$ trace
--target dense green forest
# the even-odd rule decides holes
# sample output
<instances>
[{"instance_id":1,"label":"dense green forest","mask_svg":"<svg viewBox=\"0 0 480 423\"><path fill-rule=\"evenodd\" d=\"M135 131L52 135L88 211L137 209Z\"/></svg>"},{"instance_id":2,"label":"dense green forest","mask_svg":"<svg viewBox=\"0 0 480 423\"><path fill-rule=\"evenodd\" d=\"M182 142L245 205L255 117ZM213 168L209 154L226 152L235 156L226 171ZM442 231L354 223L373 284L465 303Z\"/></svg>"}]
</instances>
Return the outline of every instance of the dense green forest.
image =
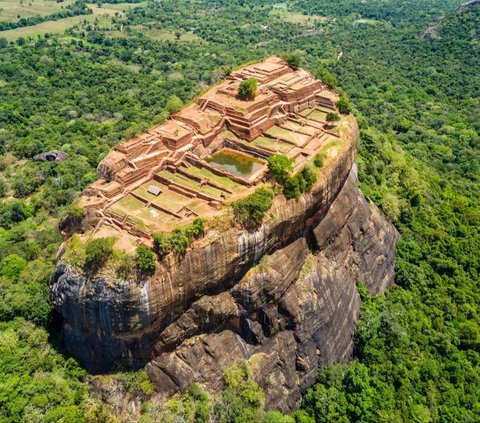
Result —
<instances>
[{"instance_id":1,"label":"dense green forest","mask_svg":"<svg viewBox=\"0 0 480 423\"><path fill-rule=\"evenodd\" d=\"M57 224L83 187L95 179L95 166L115 144L166 118L174 103L187 102L204 89L224 77L230 68L268 55L294 51L301 55L301 65L320 76L329 78L349 99L362 129L358 162L362 189L395 224L403 236L398 244L395 288L373 299L362 289L363 304L356 338L355 357L351 364L327 366L319 372L317 384L304 395L301 410L290 416L262 411L262 393L241 366L226 375L227 388L221 396L213 399L194 384L190 391L162 406L148 402L151 387L143 372L113 375L124 390L143 398L141 421L181 421L256 422L478 422L480 418L480 224L480 5L458 10L459 0L384 0L368 1L304 0L281 3L265 0L210 1L166 0L131 7L107 29L99 23L81 23L62 34L12 41L0 40L0 422L115 422L114 413L90 392L92 377L61 350L57 322L50 303L48 283L61 237ZM33 155L53 149L65 150L70 157L62 163L32 162ZM176 34L173 40L161 40L151 34L169 30Z\"/></svg>"}]
</instances>

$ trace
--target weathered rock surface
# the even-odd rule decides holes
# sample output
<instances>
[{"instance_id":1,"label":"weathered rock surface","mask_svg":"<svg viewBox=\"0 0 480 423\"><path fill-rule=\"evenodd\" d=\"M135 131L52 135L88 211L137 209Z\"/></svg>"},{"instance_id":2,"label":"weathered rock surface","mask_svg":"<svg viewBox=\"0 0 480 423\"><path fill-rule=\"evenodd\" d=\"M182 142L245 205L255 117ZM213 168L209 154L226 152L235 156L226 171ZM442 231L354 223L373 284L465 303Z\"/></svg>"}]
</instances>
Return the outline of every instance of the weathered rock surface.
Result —
<instances>
[{"instance_id":1,"label":"weathered rock surface","mask_svg":"<svg viewBox=\"0 0 480 423\"><path fill-rule=\"evenodd\" d=\"M480 0L471 0L467 2L462 4L458 7L459 10L468 9L466 8L472 7L476 5L480 5Z\"/></svg>"},{"instance_id":2,"label":"weathered rock surface","mask_svg":"<svg viewBox=\"0 0 480 423\"><path fill-rule=\"evenodd\" d=\"M362 281L372 294L384 291L393 281L394 250L398 235L392 225L385 221L375 206L369 205L357 186L353 172L324 219L314 228L315 244L311 250L303 237L265 257L242 278L229 292L203 297L192 305L178 321L168 326L159 339L158 354L148 365L148 370L155 384L168 393L187 388L195 380L216 391L222 387L222 374L232 364L242 358L255 363L256 379L266 392L267 406L287 410L295 407L301 393L313 383L319 365L329 362L347 362L352 353L354 324L358 316L361 301L355 285ZM174 350L165 353L165 346L178 345ZM192 322L208 322L207 327L202 328Z\"/></svg>"},{"instance_id":3,"label":"weathered rock surface","mask_svg":"<svg viewBox=\"0 0 480 423\"><path fill-rule=\"evenodd\" d=\"M325 169L313 191L297 200L274 199L271 219L252 232L234 227L223 233L211 233L182 257L170 255L163 260L154 276L144 281L121 281L103 277L88 278L80 271L65 263L59 263L52 279L52 298L56 308L64 318L64 340L67 347L91 372L107 371L118 361L127 366L142 366L148 363L147 369L159 391L169 394L188 387L195 379L213 391L221 389L223 371L236 361L246 359L254 364L256 379L266 392L267 406L287 410L295 407L301 393L313 383L318 366L325 362L346 362L352 354L352 337L361 301L355 285L362 281L371 293L381 292L393 283L393 266L398 233L362 195L357 185L355 171L350 172L355 157L357 132L354 132L336 159L336 164Z\"/></svg>"},{"instance_id":4,"label":"weathered rock surface","mask_svg":"<svg viewBox=\"0 0 480 423\"><path fill-rule=\"evenodd\" d=\"M62 151L57 150L54 150L50 151L38 154L33 157L33 161L41 161L45 162L58 161L62 161L66 160L69 156L68 154Z\"/></svg>"}]
</instances>

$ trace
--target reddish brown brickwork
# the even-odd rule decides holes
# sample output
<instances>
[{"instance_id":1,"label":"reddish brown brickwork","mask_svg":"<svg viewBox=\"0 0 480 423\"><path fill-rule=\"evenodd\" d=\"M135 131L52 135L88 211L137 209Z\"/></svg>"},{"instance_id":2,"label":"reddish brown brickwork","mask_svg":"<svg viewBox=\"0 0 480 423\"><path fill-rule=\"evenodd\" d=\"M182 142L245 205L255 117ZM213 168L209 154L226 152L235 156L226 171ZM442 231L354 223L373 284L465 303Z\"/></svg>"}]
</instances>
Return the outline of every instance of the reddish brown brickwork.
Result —
<instances>
[{"instance_id":1,"label":"reddish brown brickwork","mask_svg":"<svg viewBox=\"0 0 480 423\"><path fill-rule=\"evenodd\" d=\"M226 80L209 90L190 105L174 115L166 122L153 128L141 135L120 144L103 159L98 167L99 179L83 192L80 204L88 210L96 226L94 233L98 236L109 232L108 228L138 239L149 239L152 231L162 230L167 231L180 224L186 224L199 215L210 215L220 209L222 202L238 197L263 180L266 170L266 159L272 154L281 153L295 159L295 167L302 167L327 142L339 135L329 131L326 121L327 113L334 110L338 98L336 93L303 69L293 69L279 57L270 57L264 61L233 72ZM250 175L238 175L205 160L221 149L228 149L250 157L262 165ZM259 83L258 94L253 101L240 100L237 94L240 81L254 77Z\"/></svg>"}]
</instances>

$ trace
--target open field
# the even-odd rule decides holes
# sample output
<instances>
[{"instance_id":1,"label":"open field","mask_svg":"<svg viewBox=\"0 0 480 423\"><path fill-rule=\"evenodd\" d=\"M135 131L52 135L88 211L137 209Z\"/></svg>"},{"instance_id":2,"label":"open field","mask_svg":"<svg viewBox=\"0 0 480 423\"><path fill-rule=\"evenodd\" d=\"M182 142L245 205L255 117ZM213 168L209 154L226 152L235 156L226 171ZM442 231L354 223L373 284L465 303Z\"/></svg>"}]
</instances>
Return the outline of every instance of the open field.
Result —
<instances>
[{"instance_id":1,"label":"open field","mask_svg":"<svg viewBox=\"0 0 480 423\"><path fill-rule=\"evenodd\" d=\"M138 25L131 28L156 41L176 41L177 39L175 31L171 30L155 28L148 28L142 25ZM189 32L181 32L180 37L177 41L185 41L189 42L196 41L203 41L201 38L194 34Z\"/></svg>"},{"instance_id":2,"label":"open field","mask_svg":"<svg viewBox=\"0 0 480 423\"><path fill-rule=\"evenodd\" d=\"M278 7L273 9L270 14L272 17L276 17L286 22L305 25L313 27L317 22L327 22L331 20L330 18L324 16L316 15L305 15L301 13L289 11L283 8Z\"/></svg>"},{"instance_id":3,"label":"open field","mask_svg":"<svg viewBox=\"0 0 480 423\"><path fill-rule=\"evenodd\" d=\"M22 18L28 18L38 16L46 16L60 11L75 1L73 0L65 0L61 2L58 2L54 0L31 0L27 1L23 0L0 0L0 21L5 22L15 22Z\"/></svg>"},{"instance_id":4,"label":"open field","mask_svg":"<svg viewBox=\"0 0 480 423\"><path fill-rule=\"evenodd\" d=\"M111 23L111 17L117 13L121 15L124 9L132 6L132 4L122 3L117 4L110 4L99 7L90 3L89 8L92 8L93 14L87 15L82 15L51 21L44 22L36 25L18 28L0 32L0 37L3 37L10 41L15 40L21 37L34 37L39 35L43 35L47 33L62 33L67 29L82 22L93 22L97 20L103 26L109 26ZM133 4L133 6L141 5L144 3ZM0 0L1 1L12 1L10 0Z\"/></svg>"}]
</instances>

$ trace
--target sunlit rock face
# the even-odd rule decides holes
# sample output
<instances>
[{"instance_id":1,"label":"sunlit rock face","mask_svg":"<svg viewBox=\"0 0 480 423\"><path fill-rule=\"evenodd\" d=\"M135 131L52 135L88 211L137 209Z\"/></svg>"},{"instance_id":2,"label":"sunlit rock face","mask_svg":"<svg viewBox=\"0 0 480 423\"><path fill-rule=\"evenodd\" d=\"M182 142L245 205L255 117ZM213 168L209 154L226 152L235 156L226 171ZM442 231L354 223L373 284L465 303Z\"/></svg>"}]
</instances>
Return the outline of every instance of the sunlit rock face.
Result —
<instances>
[{"instance_id":1,"label":"sunlit rock face","mask_svg":"<svg viewBox=\"0 0 480 423\"><path fill-rule=\"evenodd\" d=\"M89 277L70 265L60 261L52 278L52 297L54 305L63 318L64 340L68 349L92 372L108 371L118 364L129 367L146 367L159 392L169 394L185 389L195 380L214 392L223 387L222 375L229 366L240 360L251 360L257 381L265 391L267 407L288 410L297 406L301 393L314 383L316 371L323 363L348 361L352 354L354 325L358 317L361 301L356 286L361 281L373 295L383 291L393 283L395 248L398 232L362 194L358 187L354 163L358 130L355 126L335 160L335 165L326 167L314 189L297 200L275 199L271 211L271 218L254 230L233 227L223 232L209 233L181 257L171 254L163 259L152 277L139 281L125 281L102 277Z\"/></svg>"},{"instance_id":2,"label":"sunlit rock face","mask_svg":"<svg viewBox=\"0 0 480 423\"><path fill-rule=\"evenodd\" d=\"M155 358L150 361L147 368L155 384L168 393L187 388L195 379L213 390L221 389L223 371L239 359L250 360L254 365L256 379L265 391L267 407L287 410L295 408L302 392L314 383L319 365L331 362L347 362L352 355L354 326L358 317L361 301L356 286L361 281L373 295L393 284L395 248L398 234L373 205L369 204L358 188L353 171L320 223L311 227L312 238L309 233L290 242L264 258L257 266L253 267L230 289L215 295L204 296L192 304L184 314L164 330L155 347Z\"/></svg>"}]
</instances>

